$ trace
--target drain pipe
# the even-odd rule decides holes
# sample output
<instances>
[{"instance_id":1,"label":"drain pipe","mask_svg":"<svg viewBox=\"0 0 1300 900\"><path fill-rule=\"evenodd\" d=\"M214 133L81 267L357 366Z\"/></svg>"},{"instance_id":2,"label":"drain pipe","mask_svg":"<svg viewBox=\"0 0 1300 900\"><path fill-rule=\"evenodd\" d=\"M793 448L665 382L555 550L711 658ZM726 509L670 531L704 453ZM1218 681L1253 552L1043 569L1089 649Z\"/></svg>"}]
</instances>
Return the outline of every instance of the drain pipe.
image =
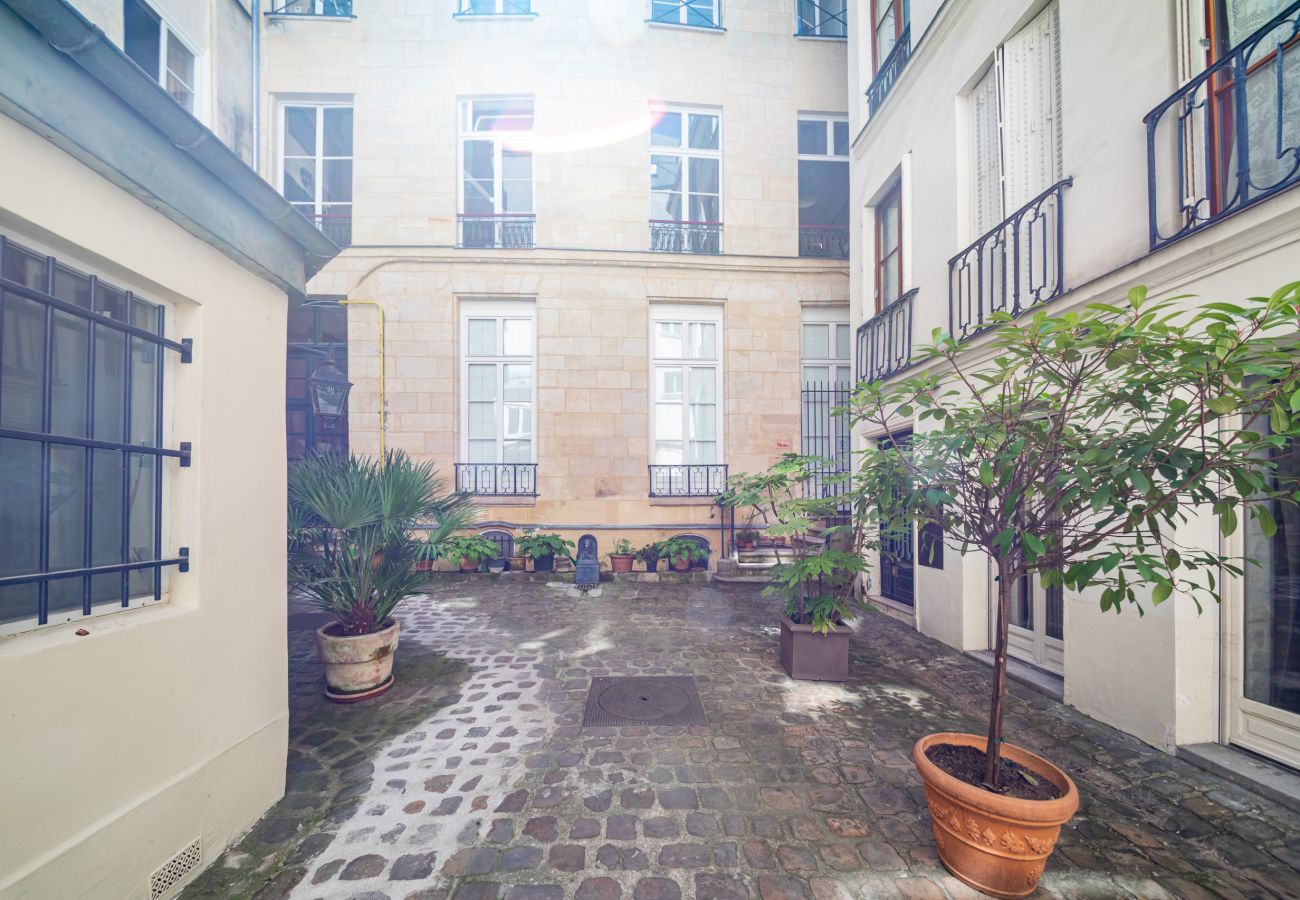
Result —
<instances>
[{"instance_id":1,"label":"drain pipe","mask_svg":"<svg viewBox=\"0 0 1300 900\"><path fill-rule=\"evenodd\" d=\"M251 0L252 22L251 50L252 62L252 159L251 164L255 173L261 174L260 135L260 26L261 18L259 8L260 4L259 0Z\"/></svg>"}]
</instances>

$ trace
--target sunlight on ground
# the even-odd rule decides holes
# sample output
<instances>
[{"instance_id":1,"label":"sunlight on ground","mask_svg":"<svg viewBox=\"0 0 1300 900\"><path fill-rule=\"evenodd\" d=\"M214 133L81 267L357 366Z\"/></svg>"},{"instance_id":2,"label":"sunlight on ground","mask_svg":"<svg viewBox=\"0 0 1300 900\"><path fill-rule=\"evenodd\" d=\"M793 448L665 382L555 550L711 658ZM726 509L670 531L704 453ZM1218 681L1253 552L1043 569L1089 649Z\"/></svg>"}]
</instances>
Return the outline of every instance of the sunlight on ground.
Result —
<instances>
[{"instance_id":1,"label":"sunlight on ground","mask_svg":"<svg viewBox=\"0 0 1300 900\"><path fill-rule=\"evenodd\" d=\"M788 680L782 685L785 692L784 707L787 712L815 715L832 712L835 707L846 705L861 705L864 701L856 689L851 690L840 685L831 683Z\"/></svg>"},{"instance_id":2,"label":"sunlight on ground","mask_svg":"<svg viewBox=\"0 0 1300 900\"><path fill-rule=\"evenodd\" d=\"M553 641L567 633L569 629L568 628L557 629L540 636L536 639L518 644L518 648L522 650L540 650L545 648Z\"/></svg>"}]
</instances>

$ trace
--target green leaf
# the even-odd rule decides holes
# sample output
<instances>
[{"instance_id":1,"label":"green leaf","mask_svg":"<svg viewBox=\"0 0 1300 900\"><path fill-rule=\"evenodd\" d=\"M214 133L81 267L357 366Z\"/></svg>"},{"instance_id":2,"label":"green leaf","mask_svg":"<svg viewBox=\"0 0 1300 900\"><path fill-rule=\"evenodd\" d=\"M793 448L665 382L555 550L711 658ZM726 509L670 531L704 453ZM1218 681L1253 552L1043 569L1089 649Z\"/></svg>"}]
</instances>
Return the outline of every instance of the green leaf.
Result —
<instances>
[{"instance_id":1,"label":"green leaf","mask_svg":"<svg viewBox=\"0 0 1300 900\"><path fill-rule=\"evenodd\" d=\"M1044 554L1046 548L1044 544L1040 539L1033 535L1025 532L1021 537L1022 542L1035 558L1040 557Z\"/></svg>"},{"instance_id":2,"label":"green leaf","mask_svg":"<svg viewBox=\"0 0 1300 900\"><path fill-rule=\"evenodd\" d=\"M1262 534L1265 538L1272 538L1277 533L1278 527L1275 519L1270 509L1267 506L1259 505L1254 508L1254 513Z\"/></svg>"},{"instance_id":3,"label":"green leaf","mask_svg":"<svg viewBox=\"0 0 1300 900\"><path fill-rule=\"evenodd\" d=\"M1237 408L1237 402L1230 397L1224 396L1211 399L1207 404L1208 408L1217 415L1225 415L1234 412Z\"/></svg>"},{"instance_id":4,"label":"green leaf","mask_svg":"<svg viewBox=\"0 0 1300 900\"><path fill-rule=\"evenodd\" d=\"M1144 495L1150 493L1151 489L1151 482L1144 473L1139 470L1133 470L1129 475L1130 480L1135 487Z\"/></svg>"},{"instance_id":5,"label":"green leaf","mask_svg":"<svg viewBox=\"0 0 1300 900\"><path fill-rule=\"evenodd\" d=\"M982 460L979 466L979 478L982 484L986 486L992 485L994 481L994 470L991 462L987 460Z\"/></svg>"},{"instance_id":6,"label":"green leaf","mask_svg":"<svg viewBox=\"0 0 1300 900\"><path fill-rule=\"evenodd\" d=\"M1173 585L1169 583L1159 583L1154 587L1152 598L1154 603L1158 605L1166 600L1172 593L1173 589Z\"/></svg>"}]
</instances>

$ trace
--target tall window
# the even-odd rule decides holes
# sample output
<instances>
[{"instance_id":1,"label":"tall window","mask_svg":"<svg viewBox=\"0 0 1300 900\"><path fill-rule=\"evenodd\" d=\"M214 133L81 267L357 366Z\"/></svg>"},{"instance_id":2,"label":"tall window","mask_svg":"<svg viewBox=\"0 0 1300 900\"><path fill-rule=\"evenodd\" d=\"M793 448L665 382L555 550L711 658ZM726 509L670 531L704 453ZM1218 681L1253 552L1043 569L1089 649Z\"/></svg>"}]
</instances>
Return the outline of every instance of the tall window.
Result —
<instances>
[{"instance_id":1,"label":"tall window","mask_svg":"<svg viewBox=\"0 0 1300 900\"><path fill-rule=\"evenodd\" d=\"M847 0L797 0L797 34L801 36L827 37L842 38L847 36Z\"/></svg>"},{"instance_id":2,"label":"tall window","mask_svg":"<svg viewBox=\"0 0 1300 900\"><path fill-rule=\"evenodd\" d=\"M462 246L512 248L534 246L534 200L531 134L534 123L534 101L528 97L477 98L461 100L459 113L461 140L460 242Z\"/></svg>"},{"instance_id":3,"label":"tall window","mask_svg":"<svg viewBox=\"0 0 1300 900\"><path fill-rule=\"evenodd\" d=\"M285 197L338 245L346 246L351 243L353 195L353 110L351 106L334 104L294 104L283 106L281 145L282 191Z\"/></svg>"},{"instance_id":4,"label":"tall window","mask_svg":"<svg viewBox=\"0 0 1300 900\"><path fill-rule=\"evenodd\" d=\"M722 463L721 348L722 310L714 307L655 305L651 310L653 417L653 465Z\"/></svg>"},{"instance_id":5,"label":"tall window","mask_svg":"<svg viewBox=\"0 0 1300 900\"><path fill-rule=\"evenodd\" d=\"M528 15L532 13L532 0L460 0L459 7L459 14L467 16L474 15L494 16L511 15Z\"/></svg>"},{"instance_id":6,"label":"tall window","mask_svg":"<svg viewBox=\"0 0 1300 900\"><path fill-rule=\"evenodd\" d=\"M800 255L808 257L848 258L849 135L847 119L839 117L809 117L798 119L798 156Z\"/></svg>"},{"instance_id":7,"label":"tall window","mask_svg":"<svg viewBox=\"0 0 1300 900\"><path fill-rule=\"evenodd\" d=\"M827 385L831 384L847 386L851 383L850 366L850 329L847 309L808 309L804 311L801 327L802 370L804 385Z\"/></svg>"},{"instance_id":8,"label":"tall window","mask_svg":"<svg viewBox=\"0 0 1300 900\"><path fill-rule=\"evenodd\" d=\"M721 204L721 117L716 111L659 107L652 110L653 120L650 139L651 249L672 252L720 253L722 219Z\"/></svg>"},{"instance_id":9,"label":"tall window","mask_svg":"<svg viewBox=\"0 0 1300 900\"><path fill-rule=\"evenodd\" d=\"M720 26L721 0L650 0L650 22L657 23L716 28Z\"/></svg>"},{"instance_id":10,"label":"tall window","mask_svg":"<svg viewBox=\"0 0 1300 900\"><path fill-rule=\"evenodd\" d=\"M195 113L196 69L196 54L156 12L143 0L124 0L124 52L143 70L162 85L177 102L191 113Z\"/></svg>"},{"instance_id":11,"label":"tall window","mask_svg":"<svg viewBox=\"0 0 1300 900\"><path fill-rule=\"evenodd\" d=\"M994 64L973 90L970 103L974 149L974 201L976 233L984 234L1062 178L1061 106L1058 13L1054 3L996 51Z\"/></svg>"},{"instance_id":12,"label":"tall window","mask_svg":"<svg viewBox=\"0 0 1300 900\"><path fill-rule=\"evenodd\" d=\"M164 448L166 349L182 350L181 345L164 339L164 308L0 237L0 436L0 634L68 621L161 600L163 569L181 560L163 561L162 496L165 457L187 457L188 453Z\"/></svg>"},{"instance_id":13,"label":"tall window","mask_svg":"<svg viewBox=\"0 0 1300 900\"><path fill-rule=\"evenodd\" d=\"M910 0L869 0L872 16L872 53L873 73L879 70L901 36L908 24L910 13Z\"/></svg>"},{"instance_id":14,"label":"tall window","mask_svg":"<svg viewBox=\"0 0 1300 900\"><path fill-rule=\"evenodd\" d=\"M880 312L883 308L903 294L903 277L902 254L903 247L902 226L902 200L901 183L895 183L875 207L876 291L876 313Z\"/></svg>"},{"instance_id":15,"label":"tall window","mask_svg":"<svg viewBox=\"0 0 1300 900\"><path fill-rule=\"evenodd\" d=\"M468 463L530 463L535 461L534 401L535 385L534 304L530 301L485 301L470 300L462 302L462 459Z\"/></svg>"}]
</instances>

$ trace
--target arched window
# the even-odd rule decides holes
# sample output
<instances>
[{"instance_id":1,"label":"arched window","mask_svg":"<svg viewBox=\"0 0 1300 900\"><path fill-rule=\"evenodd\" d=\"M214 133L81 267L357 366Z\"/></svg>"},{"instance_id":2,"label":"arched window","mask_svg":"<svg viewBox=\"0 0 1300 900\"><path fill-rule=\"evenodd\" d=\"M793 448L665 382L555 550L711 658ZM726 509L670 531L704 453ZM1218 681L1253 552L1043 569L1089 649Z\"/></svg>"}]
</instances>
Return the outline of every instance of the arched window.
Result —
<instances>
[{"instance_id":1,"label":"arched window","mask_svg":"<svg viewBox=\"0 0 1300 900\"><path fill-rule=\"evenodd\" d=\"M675 535L675 538L695 544L704 550L706 555L702 559L696 560L692 560L690 569L695 570L708 570L711 552L709 541L705 538L698 535L686 534Z\"/></svg>"},{"instance_id":2,"label":"arched window","mask_svg":"<svg viewBox=\"0 0 1300 900\"><path fill-rule=\"evenodd\" d=\"M481 536L490 540L498 546L498 552L497 559L493 562L504 563L507 558L513 555L513 537L509 532L501 530L489 530L481 533Z\"/></svg>"}]
</instances>

